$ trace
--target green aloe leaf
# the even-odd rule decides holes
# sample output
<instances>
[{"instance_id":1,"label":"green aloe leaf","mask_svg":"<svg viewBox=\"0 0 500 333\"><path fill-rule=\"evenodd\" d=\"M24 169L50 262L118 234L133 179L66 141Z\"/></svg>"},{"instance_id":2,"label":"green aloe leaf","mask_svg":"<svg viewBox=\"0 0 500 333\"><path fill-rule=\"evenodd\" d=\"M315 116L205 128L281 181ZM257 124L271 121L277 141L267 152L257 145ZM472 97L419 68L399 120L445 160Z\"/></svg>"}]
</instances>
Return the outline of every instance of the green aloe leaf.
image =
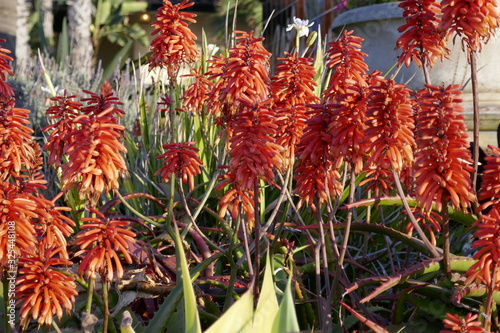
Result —
<instances>
[{"instance_id":1,"label":"green aloe leaf","mask_svg":"<svg viewBox=\"0 0 500 333\"><path fill-rule=\"evenodd\" d=\"M271 327L268 323L273 322L279 309L278 301L276 296L271 265L271 261L269 257L269 253L268 251L267 256L263 282L261 291L253 320L253 331L256 332L263 333L272 332Z\"/></svg>"},{"instance_id":2,"label":"green aloe leaf","mask_svg":"<svg viewBox=\"0 0 500 333\"><path fill-rule=\"evenodd\" d=\"M250 290L243 294L241 298L232 305L209 329L204 332L206 333L235 332L251 331L253 315L253 296Z\"/></svg>"},{"instance_id":3,"label":"green aloe leaf","mask_svg":"<svg viewBox=\"0 0 500 333\"><path fill-rule=\"evenodd\" d=\"M177 281L182 281L184 299L185 317L185 333L201 333L201 326L197 308L196 298L192 283L188 266L179 231L175 228L175 239L177 263L180 263L180 271L181 275L177 277Z\"/></svg>"},{"instance_id":4,"label":"green aloe leaf","mask_svg":"<svg viewBox=\"0 0 500 333\"><path fill-rule=\"evenodd\" d=\"M295 309L293 297L291 289L291 283L292 277L290 276L288 280L284 295L277 314L272 326L272 333L289 332L299 332L300 330Z\"/></svg>"}]
</instances>

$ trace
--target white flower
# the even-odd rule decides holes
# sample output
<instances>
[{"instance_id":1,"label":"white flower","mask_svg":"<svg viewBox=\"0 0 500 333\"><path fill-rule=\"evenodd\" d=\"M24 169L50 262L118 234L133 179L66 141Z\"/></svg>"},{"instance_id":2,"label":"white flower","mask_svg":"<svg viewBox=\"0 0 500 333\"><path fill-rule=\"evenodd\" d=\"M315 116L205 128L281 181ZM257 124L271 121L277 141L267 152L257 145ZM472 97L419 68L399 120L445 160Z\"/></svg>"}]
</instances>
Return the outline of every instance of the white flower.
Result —
<instances>
[{"instance_id":1,"label":"white flower","mask_svg":"<svg viewBox=\"0 0 500 333\"><path fill-rule=\"evenodd\" d=\"M313 26L314 23L310 23L310 25L308 19L304 20L300 19L296 17L294 17L294 23L287 26L286 31L291 31L294 27L298 32L298 36L300 37L304 36L308 36L309 32L309 27Z\"/></svg>"}]
</instances>

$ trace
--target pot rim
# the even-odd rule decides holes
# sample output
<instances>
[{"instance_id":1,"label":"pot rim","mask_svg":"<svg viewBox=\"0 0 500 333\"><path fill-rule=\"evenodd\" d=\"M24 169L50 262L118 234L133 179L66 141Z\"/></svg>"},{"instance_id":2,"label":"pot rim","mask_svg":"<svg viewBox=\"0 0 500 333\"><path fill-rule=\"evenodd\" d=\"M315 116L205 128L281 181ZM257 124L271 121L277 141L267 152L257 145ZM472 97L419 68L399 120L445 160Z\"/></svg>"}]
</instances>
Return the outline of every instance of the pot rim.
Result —
<instances>
[{"instance_id":1,"label":"pot rim","mask_svg":"<svg viewBox=\"0 0 500 333\"><path fill-rule=\"evenodd\" d=\"M398 7L399 1L394 2L385 3L370 5L348 10L342 13L336 17L332 24L331 29L335 29L341 27L351 24L369 21L383 20L390 19L403 19L403 8Z\"/></svg>"}]
</instances>

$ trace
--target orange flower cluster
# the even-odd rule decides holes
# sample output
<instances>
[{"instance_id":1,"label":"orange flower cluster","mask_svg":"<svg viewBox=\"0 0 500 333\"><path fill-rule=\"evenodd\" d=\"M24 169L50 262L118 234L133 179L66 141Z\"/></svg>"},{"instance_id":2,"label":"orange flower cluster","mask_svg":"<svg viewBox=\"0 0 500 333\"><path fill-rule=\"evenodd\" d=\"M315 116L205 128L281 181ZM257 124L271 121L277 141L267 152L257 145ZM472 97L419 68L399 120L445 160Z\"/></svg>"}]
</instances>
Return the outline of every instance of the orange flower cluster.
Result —
<instances>
[{"instance_id":1,"label":"orange flower cluster","mask_svg":"<svg viewBox=\"0 0 500 333\"><path fill-rule=\"evenodd\" d=\"M432 245L436 246L437 242L435 233L441 232L442 217L439 213L434 211L426 212L416 206L415 208L412 208L412 212L417 222L422 228L429 236L429 240ZM414 230L414 226L412 222L408 222L405 229L408 235L412 235ZM407 214L406 210L402 210L404 214Z\"/></svg>"},{"instance_id":2,"label":"orange flower cluster","mask_svg":"<svg viewBox=\"0 0 500 333\"><path fill-rule=\"evenodd\" d=\"M489 147L495 155L485 157L487 163L484 167L478 199L482 204L477 208L480 213L479 219L475 223L476 229L474 235L476 239L471 246L480 250L473 257L479 261L466 272L468 277L466 282L470 283L474 282L481 283L491 286L492 278L496 289L500 288L500 248L498 242L500 238L500 179L499 175L500 165L500 149L496 147L490 146ZM496 274L493 276L496 267Z\"/></svg>"},{"instance_id":3,"label":"orange flower cluster","mask_svg":"<svg viewBox=\"0 0 500 333\"><path fill-rule=\"evenodd\" d=\"M34 158L35 153L31 145L31 135L34 131L26 125L30 125L29 119L29 110L18 108L15 107L15 101L13 98L4 103L0 103L0 167L0 180L6 180L13 175L18 175L21 171L23 165L32 168L32 165L28 165L30 160Z\"/></svg>"},{"instance_id":4,"label":"orange flower cluster","mask_svg":"<svg viewBox=\"0 0 500 333\"><path fill-rule=\"evenodd\" d=\"M443 59L450 51L447 47L447 38L441 34L438 28L440 21L441 11L440 4L435 0L405 0L400 2L399 7L404 9L403 15L407 23L397 29L403 34L398 38L396 47L402 49L402 53L398 60L399 65L404 65L409 66L412 60L418 66L428 65L432 66L439 58Z\"/></svg>"},{"instance_id":5,"label":"orange flower cluster","mask_svg":"<svg viewBox=\"0 0 500 333\"><path fill-rule=\"evenodd\" d=\"M297 167L295 171L295 176L296 184L295 192L300 198L299 206L304 202L315 210L316 207L315 200L318 199L320 203L327 201L329 197L340 195L341 190L341 186L338 180L340 176L337 170L338 166L334 165L331 148L332 136L328 128L332 118L332 113L328 106L323 104L312 105L311 110L306 113L310 117L306 122L306 126L300 142L297 147Z\"/></svg>"},{"instance_id":6,"label":"orange flower cluster","mask_svg":"<svg viewBox=\"0 0 500 333\"><path fill-rule=\"evenodd\" d=\"M129 221L108 218L103 214L95 209L91 208L90 213L95 214L96 217L81 218L84 223L81 227L82 231L76 235L75 244L79 246L81 250L76 253L75 257L85 253L84 260L80 263L78 271L81 276L85 275L92 279L96 278L95 272L99 273L102 279L111 282L115 271L117 279L122 279L124 271L117 250L121 252L128 263L133 263L128 250L130 243L135 243L135 233L128 229Z\"/></svg>"},{"instance_id":7,"label":"orange flower cluster","mask_svg":"<svg viewBox=\"0 0 500 333\"><path fill-rule=\"evenodd\" d=\"M499 15L496 8L497 4L497 0L483 0L479 1L471 0L444 0L441 2L442 14L442 19L439 25L439 30L446 34L453 32L462 37L462 48L468 52L481 51L483 42L488 42L490 38L494 35L495 31L499 24Z\"/></svg>"},{"instance_id":8,"label":"orange flower cluster","mask_svg":"<svg viewBox=\"0 0 500 333\"><path fill-rule=\"evenodd\" d=\"M365 134L368 142L366 165L365 169L366 177L362 184L370 182L369 188L375 189L375 196L381 193L388 194L393 187L393 180L392 169L399 174L406 168L411 168L413 161L413 152L415 148L413 108L410 91L405 85L397 84L391 79L386 80L381 76L371 76L366 116L367 117Z\"/></svg>"},{"instance_id":9,"label":"orange flower cluster","mask_svg":"<svg viewBox=\"0 0 500 333\"><path fill-rule=\"evenodd\" d=\"M62 165L62 174L63 190L68 191L73 185L77 188L81 198L86 196L92 206L95 206L102 192L119 188L118 178L126 173L127 169L125 161L120 152L126 153L126 148L121 144L121 139L124 129L123 125L118 124L117 117L121 117L124 112L113 105L121 104L111 93L105 96L96 94L88 91L84 91L92 96L81 100L87 102L86 106L81 108L82 113L76 116L70 116L73 125L67 125L68 131L72 126L72 131L63 135L64 146L62 152L68 156L68 161ZM54 115L64 114L66 110L66 105L71 104L71 108L76 105L67 102L63 97L58 111ZM56 134L53 141L49 142L48 148L60 149L56 143L60 139Z\"/></svg>"},{"instance_id":10,"label":"orange flower cluster","mask_svg":"<svg viewBox=\"0 0 500 333\"><path fill-rule=\"evenodd\" d=\"M337 94L345 93L347 88L353 86L364 87L367 85L366 80L366 75L368 71L368 66L363 60L368 54L361 52L361 45L363 38L353 35L353 30L349 31L345 30L343 34L337 41L329 43L328 58L327 67L334 70L330 79L327 89L323 93L324 97L327 102L334 102Z\"/></svg>"},{"instance_id":11,"label":"orange flower cluster","mask_svg":"<svg viewBox=\"0 0 500 333\"><path fill-rule=\"evenodd\" d=\"M414 124L412 104L410 98L410 91L404 84L397 84L391 79L385 80L383 77L379 76L374 79L378 82L371 85L367 114L368 119L367 123L368 127L366 131L367 137L371 138L369 147L370 155L368 162L375 164L382 159L388 159L393 169L400 171L407 164L411 164L413 160L413 150L415 146L415 141L413 135Z\"/></svg>"},{"instance_id":12,"label":"orange flower cluster","mask_svg":"<svg viewBox=\"0 0 500 333\"><path fill-rule=\"evenodd\" d=\"M149 66L150 70L157 67L166 69L172 85L175 83L180 68L182 64L190 64L196 61L199 55L199 51L196 42L197 37L188 27L188 22L195 23L194 19L197 15L193 13L181 12L181 11L195 4L186 0L174 5L168 0L163 0L163 6L159 8L155 17L157 21L151 24L155 29L152 33L152 35L160 34L151 41L151 54L149 58Z\"/></svg>"},{"instance_id":13,"label":"orange flower cluster","mask_svg":"<svg viewBox=\"0 0 500 333\"><path fill-rule=\"evenodd\" d=\"M332 136L331 145L335 152L334 157L337 168L345 161L353 168L355 173L362 172L364 159L366 155L369 142L367 140L365 132L367 128L367 115L366 117L369 88L353 85L345 89L345 93L340 94L336 96L337 104L332 104L332 119L327 130Z\"/></svg>"},{"instance_id":14,"label":"orange flower cluster","mask_svg":"<svg viewBox=\"0 0 500 333\"><path fill-rule=\"evenodd\" d=\"M200 114L203 108L207 103L208 96L214 87L214 83L206 78L201 72L201 67L197 70L193 70L191 74L185 76L190 76L194 77L194 82L188 87L184 93L182 98L183 102L183 106L186 110L191 112L195 114Z\"/></svg>"},{"instance_id":15,"label":"orange flower cluster","mask_svg":"<svg viewBox=\"0 0 500 333\"><path fill-rule=\"evenodd\" d=\"M24 257L20 259L19 266L18 277L16 281L16 296L19 298L21 306L20 310L21 326L26 328L31 318L37 321L39 325L51 325L55 314L60 320L65 312L69 314L72 309L77 293L73 275L64 274L54 266L71 266L72 262L70 260L63 258L62 248L51 247L50 249L40 248L38 254L31 257Z\"/></svg>"},{"instance_id":16,"label":"orange flower cluster","mask_svg":"<svg viewBox=\"0 0 500 333\"><path fill-rule=\"evenodd\" d=\"M256 38L252 37L252 32L235 31L237 43L234 48L229 50L229 57L226 58L222 55L210 61L211 65L208 70L207 74L209 80L219 79L214 86L208 97L207 112L218 117L220 114L219 124L229 126L229 135L232 120L235 114L243 108L252 107L267 100L270 94L270 89L269 85L270 81L267 68L270 54L262 45L263 38Z\"/></svg>"},{"instance_id":17,"label":"orange flower cluster","mask_svg":"<svg viewBox=\"0 0 500 333\"><path fill-rule=\"evenodd\" d=\"M433 202L435 202L437 211L441 211L443 198L447 201L451 201L452 205L457 209L466 210L475 199L474 191L471 185L471 173L474 172L464 120L463 109L461 105L461 92L458 85L453 85L446 88L429 85L419 93L418 99L421 110L418 115L416 133L417 151L415 155L414 174L416 185L416 197L423 209L427 211L431 211Z\"/></svg>"},{"instance_id":18,"label":"orange flower cluster","mask_svg":"<svg viewBox=\"0 0 500 333\"><path fill-rule=\"evenodd\" d=\"M282 147L275 143L275 135L277 131L277 125L274 121L275 117L270 108L270 104L262 103L253 110L239 112L233 123L233 134L230 139L230 149L229 153L230 159L229 168L229 172L234 172L236 181L244 188L251 189L262 179L269 183L274 183L274 176L273 169L281 167L282 161L281 155Z\"/></svg>"},{"instance_id":19,"label":"orange flower cluster","mask_svg":"<svg viewBox=\"0 0 500 333\"><path fill-rule=\"evenodd\" d=\"M69 134L75 130L75 125L74 120L81 111L82 103L75 101L76 95L66 96L66 89L62 96L53 97L50 99L56 103L56 104L48 108L46 112L55 122L42 129L43 132L51 131L49 136L43 149L49 151L48 163L57 167L61 166L62 157L64 154L64 148L72 138Z\"/></svg>"},{"instance_id":20,"label":"orange flower cluster","mask_svg":"<svg viewBox=\"0 0 500 333\"><path fill-rule=\"evenodd\" d=\"M453 333L457 332L466 333L482 333L486 331L482 327L482 323L476 319L478 318L478 314L469 313L462 319L456 314L445 313L447 318L443 320L444 325L446 330L441 330L440 333Z\"/></svg>"},{"instance_id":21,"label":"orange flower cluster","mask_svg":"<svg viewBox=\"0 0 500 333\"><path fill-rule=\"evenodd\" d=\"M295 159L295 147L301 138L307 117L306 114L306 104L315 104L319 102L319 98L313 93L316 86L314 79L316 72L310 58L301 58L296 54L292 55L285 52L286 58L277 58L282 62L277 65L276 71L271 81L271 93L274 100L273 108L278 115L278 130L276 143L284 148L283 157L285 166L292 166Z\"/></svg>"},{"instance_id":22,"label":"orange flower cluster","mask_svg":"<svg viewBox=\"0 0 500 333\"><path fill-rule=\"evenodd\" d=\"M184 143L174 143L162 145L166 152L156 158L159 160L164 158L164 166L159 169L156 173L155 176L159 175L164 182L168 182L174 173L184 183L188 183L190 190L194 189L194 177L202 172L200 168L203 164L198 155L199 148L194 147L195 142L186 142Z\"/></svg>"},{"instance_id":23,"label":"orange flower cluster","mask_svg":"<svg viewBox=\"0 0 500 333\"><path fill-rule=\"evenodd\" d=\"M8 55L12 52L7 49L0 47L0 103L4 103L8 101L14 97L14 90L11 85L5 82L8 75L12 76L14 74L10 65L9 62L14 60ZM0 39L0 43L3 43L7 40L3 39Z\"/></svg>"}]
</instances>

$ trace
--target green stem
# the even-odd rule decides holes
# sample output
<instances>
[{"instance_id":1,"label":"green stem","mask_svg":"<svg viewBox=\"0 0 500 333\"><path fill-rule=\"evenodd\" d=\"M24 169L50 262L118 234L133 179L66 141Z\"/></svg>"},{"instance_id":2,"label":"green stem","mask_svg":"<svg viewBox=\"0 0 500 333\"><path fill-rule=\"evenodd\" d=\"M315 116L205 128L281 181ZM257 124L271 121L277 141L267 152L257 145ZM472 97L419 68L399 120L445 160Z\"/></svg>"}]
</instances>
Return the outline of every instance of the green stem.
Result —
<instances>
[{"instance_id":1,"label":"green stem","mask_svg":"<svg viewBox=\"0 0 500 333\"><path fill-rule=\"evenodd\" d=\"M443 195L442 199L442 203L441 216L443 220L443 234L442 232L443 240L443 256L444 268L445 274L447 278L451 279L451 273L450 260L451 256L450 251L450 234L448 210L448 202L447 198Z\"/></svg>"},{"instance_id":2,"label":"green stem","mask_svg":"<svg viewBox=\"0 0 500 333\"><path fill-rule=\"evenodd\" d=\"M95 284L95 279L93 278L91 278L88 285L87 294L87 303L85 311L87 314L91 314L92 303L93 297L93 292Z\"/></svg>"},{"instance_id":3,"label":"green stem","mask_svg":"<svg viewBox=\"0 0 500 333\"><path fill-rule=\"evenodd\" d=\"M109 308L108 289L108 283L106 279L101 279L102 281L103 298L104 304L104 311L103 315L104 315L103 321L104 319L103 328L103 333L107 333L108 329L109 315Z\"/></svg>"}]
</instances>

